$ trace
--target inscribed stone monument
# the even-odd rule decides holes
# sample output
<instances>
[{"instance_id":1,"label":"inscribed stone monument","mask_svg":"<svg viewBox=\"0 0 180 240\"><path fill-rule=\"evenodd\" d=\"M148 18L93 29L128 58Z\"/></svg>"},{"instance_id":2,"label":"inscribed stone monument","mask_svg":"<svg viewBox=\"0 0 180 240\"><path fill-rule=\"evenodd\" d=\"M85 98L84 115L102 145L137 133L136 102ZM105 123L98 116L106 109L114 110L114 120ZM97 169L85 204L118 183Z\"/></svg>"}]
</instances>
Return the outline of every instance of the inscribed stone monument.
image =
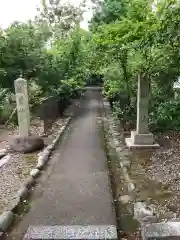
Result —
<instances>
[{"instance_id":1,"label":"inscribed stone monument","mask_svg":"<svg viewBox=\"0 0 180 240\"><path fill-rule=\"evenodd\" d=\"M137 102L137 122L136 129L138 134L144 134L148 133L148 116L149 98L149 93L150 89L149 82L146 81L139 77L138 82Z\"/></svg>"},{"instance_id":2,"label":"inscribed stone monument","mask_svg":"<svg viewBox=\"0 0 180 240\"><path fill-rule=\"evenodd\" d=\"M131 134L131 138L126 138L126 143L128 147L133 148L140 148L155 147L159 147L159 145L154 143L154 139L153 134L148 131L148 113L149 101L150 83L147 79L139 77L141 76L139 74L138 81L137 101L137 118L136 131L132 131Z\"/></svg>"},{"instance_id":3,"label":"inscribed stone monument","mask_svg":"<svg viewBox=\"0 0 180 240\"><path fill-rule=\"evenodd\" d=\"M27 81L24 79L20 78L15 81L16 105L17 104L18 123L19 127L19 135L14 136L10 136L9 141L9 146L11 151L19 152L24 153L28 153L42 149L44 146L44 141L41 137L37 136L30 136L30 115L28 98Z\"/></svg>"},{"instance_id":4,"label":"inscribed stone monument","mask_svg":"<svg viewBox=\"0 0 180 240\"><path fill-rule=\"evenodd\" d=\"M30 126L30 116L28 99L27 82L25 79L20 78L15 81L16 105L17 104L18 123L19 127L19 135L24 137L29 136Z\"/></svg>"}]
</instances>

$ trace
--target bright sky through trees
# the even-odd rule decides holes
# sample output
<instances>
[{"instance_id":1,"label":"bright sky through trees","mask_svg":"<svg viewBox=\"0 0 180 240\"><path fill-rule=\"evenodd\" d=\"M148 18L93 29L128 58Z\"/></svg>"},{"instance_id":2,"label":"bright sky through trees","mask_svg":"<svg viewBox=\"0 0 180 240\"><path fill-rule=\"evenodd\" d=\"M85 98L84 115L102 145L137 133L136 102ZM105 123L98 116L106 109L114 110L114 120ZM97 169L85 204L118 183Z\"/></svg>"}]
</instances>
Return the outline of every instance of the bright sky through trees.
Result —
<instances>
[{"instance_id":1,"label":"bright sky through trees","mask_svg":"<svg viewBox=\"0 0 180 240\"><path fill-rule=\"evenodd\" d=\"M38 7L36 6L40 6L41 0L6 0L0 2L0 26L4 28L5 28L9 25L14 21L16 20L19 21L25 21L29 19L31 19L35 16L37 12L36 8ZM86 29L87 29L87 23L88 21L91 17L91 12L89 12L85 14L84 19L85 17L84 22L81 23L81 26ZM73 0L73 3L77 3L78 5L79 0Z\"/></svg>"}]
</instances>

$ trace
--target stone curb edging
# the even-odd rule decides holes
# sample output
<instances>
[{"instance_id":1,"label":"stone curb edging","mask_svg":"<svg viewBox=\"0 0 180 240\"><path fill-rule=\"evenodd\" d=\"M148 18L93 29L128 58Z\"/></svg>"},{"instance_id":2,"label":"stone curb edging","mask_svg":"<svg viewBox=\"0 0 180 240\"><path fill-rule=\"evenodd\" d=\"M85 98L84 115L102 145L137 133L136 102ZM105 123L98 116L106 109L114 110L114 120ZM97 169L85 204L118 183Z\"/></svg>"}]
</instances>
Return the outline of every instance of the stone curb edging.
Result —
<instances>
[{"instance_id":1,"label":"stone curb edging","mask_svg":"<svg viewBox=\"0 0 180 240\"><path fill-rule=\"evenodd\" d=\"M0 149L0 157L3 157L8 154L8 150L6 149Z\"/></svg>"},{"instance_id":2,"label":"stone curb edging","mask_svg":"<svg viewBox=\"0 0 180 240\"><path fill-rule=\"evenodd\" d=\"M128 172L128 169L130 165L130 161L124 160L126 161L123 161L121 153L125 148L123 150L120 146L120 143L117 137L117 133L115 133L114 129L116 124L115 123L109 103L105 100L103 100L103 106L105 114L104 113L105 116L103 120L104 123L104 127L106 125L108 129L111 134L113 142L118 158L120 161L120 165L124 179L127 183L128 194L133 195L135 201L134 204L134 217L141 225L142 226L149 223L155 223L156 221L156 217L153 212L148 209L146 203L140 201L136 201L136 195L135 197L136 191L136 187L134 183L131 179ZM108 117L111 116L110 118Z\"/></svg>"},{"instance_id":3,"label":"stone curb edging","mask_svg":"<svg viewBox=\"0 0 180 240\"><path fill-rule=\"evenodd\" d=\"M35 183L36 182L36 178L40 175L41 171L46 165L49 159L49 157L56 146L60 139L60 138L66 129L69 124L72 117L68 117L63 125L58 132L58 133L57 137L53 140L52 144L49 145L38 155L37 164L35 168L31 170L30 175L30 177L26 180L22 186L17 192L12 200L5 209L3 213L0 216L0 238L7 231L13 221L17 209L23 202L28 196L30 192L30 190Z\"/></svg>"}]
</instances>

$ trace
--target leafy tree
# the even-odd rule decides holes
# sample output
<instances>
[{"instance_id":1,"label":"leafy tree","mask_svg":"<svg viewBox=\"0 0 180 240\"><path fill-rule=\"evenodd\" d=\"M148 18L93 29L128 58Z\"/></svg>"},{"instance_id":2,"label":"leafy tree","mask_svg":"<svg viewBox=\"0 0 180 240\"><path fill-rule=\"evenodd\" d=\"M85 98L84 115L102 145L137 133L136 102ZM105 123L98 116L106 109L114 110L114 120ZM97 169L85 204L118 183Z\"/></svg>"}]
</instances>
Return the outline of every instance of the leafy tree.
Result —
<instances>
[{"instance_id":1,"label":"leafy tree","mask_svg":"<svg viewBox=\"0 0 180 240\"><path fill-rule=\"evenodd\" d=\"M38 29L36 29L32 22L26 23L21 23L15 22L7 29L1 33L0 40L2 43L0 46L0 50L1 54L0 57L1 79L0 83L2 87L13 87L13 81L22 74L24 76L28 79L35 75L38 68L39 61L41 50L45 46L45 41L44 37Z\"/></svg>"},{"instance_id":2,"label":"leafy tree","mask_svg":"<svg viewBox=\"0 0 180 240\"><path fill-rule=\"evenodd\" d=\"M145 81L151 81L152 93L150 111L156 113L160 103L170 101L173 96L173 84L179 75L179 24L179 2L175 0L159 1L156 5L155 11L152 7L153 2L144 0L133 0L125 2L125 8L118 8L114 9L113 13L123 9L123 11L117 15L109 14L113 18L108 18L108 13L110 13L114 2L120 7L121 1L105 1L99 5L98 9L95 13L91 22L91 28L93 31L92 42L90 51L92 56L90 54L89 68L95 72L99 72L103 74L105 79L104 94L108 97L116 111L119 111L118 116L122 118L133 119L133 113L135 113L135 106L137 77L140 73ZM165 103L163 107L168 106ZM124 104L124 99L127 104Z\"/></svg>"},{"instance_id":3,"label":"leafy tree","mask_svg":"<svg viewBox=\"0 0 180 240\"><path fill-rule=\"evenodd\" d=\"M85 9L85 4L83 0L80 2L79 6L76 6L67 2L65 2L61 0L42 0L42 7L39 18L42 20L47 21L48 25L50 26L53 37L65 37L71 29L75 28L78 23L82 20L84 11Z\"/></svg>"},{"instance_id":4,"label":"leafy tree","mask_svg":"<svg viewBox=\"0 0 180 240\"><path fill-rule=\"evenodd\" d=\"M90 30L91 28L94 32L96 30L98 26L103 24L104 23L108 24L109 23L122 19L126 15L127 9L127 1L121 0L105 0L101 2L98 2L96 6L95 12L90 22Z\"/></svg>"}]
</instances>

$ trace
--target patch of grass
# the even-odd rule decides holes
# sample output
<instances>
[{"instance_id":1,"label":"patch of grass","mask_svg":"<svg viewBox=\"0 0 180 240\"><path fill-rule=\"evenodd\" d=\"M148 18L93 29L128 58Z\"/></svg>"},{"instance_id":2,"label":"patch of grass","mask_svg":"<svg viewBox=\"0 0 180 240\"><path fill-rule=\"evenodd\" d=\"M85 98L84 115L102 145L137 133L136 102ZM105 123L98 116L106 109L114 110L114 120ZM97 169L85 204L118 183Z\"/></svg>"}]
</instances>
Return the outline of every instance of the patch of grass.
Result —
<instances>
[{"instance_id":1,"label":"patch of grass","mask_svg":"<svg viewBox=\"0 0 180 240\"><path fill-rule=\"evenodd\" d=\"M21 217L22 217L27 213L29 212L30 208L30 201L28 200L24 200L18 207L16 213L18 215Z\"/></svg>"},{"instance_id":2,"label":"patch of grass","mask_svg":"<svg viewBox=\"0 0 180 240\"><path fill-rule=\"evenodd\" d=\"M23 158L28 165L31 164L35 164L37 161L37 153L33 153L31 154L27 154L23 155Z\"/></svg>"}]
</instances>

